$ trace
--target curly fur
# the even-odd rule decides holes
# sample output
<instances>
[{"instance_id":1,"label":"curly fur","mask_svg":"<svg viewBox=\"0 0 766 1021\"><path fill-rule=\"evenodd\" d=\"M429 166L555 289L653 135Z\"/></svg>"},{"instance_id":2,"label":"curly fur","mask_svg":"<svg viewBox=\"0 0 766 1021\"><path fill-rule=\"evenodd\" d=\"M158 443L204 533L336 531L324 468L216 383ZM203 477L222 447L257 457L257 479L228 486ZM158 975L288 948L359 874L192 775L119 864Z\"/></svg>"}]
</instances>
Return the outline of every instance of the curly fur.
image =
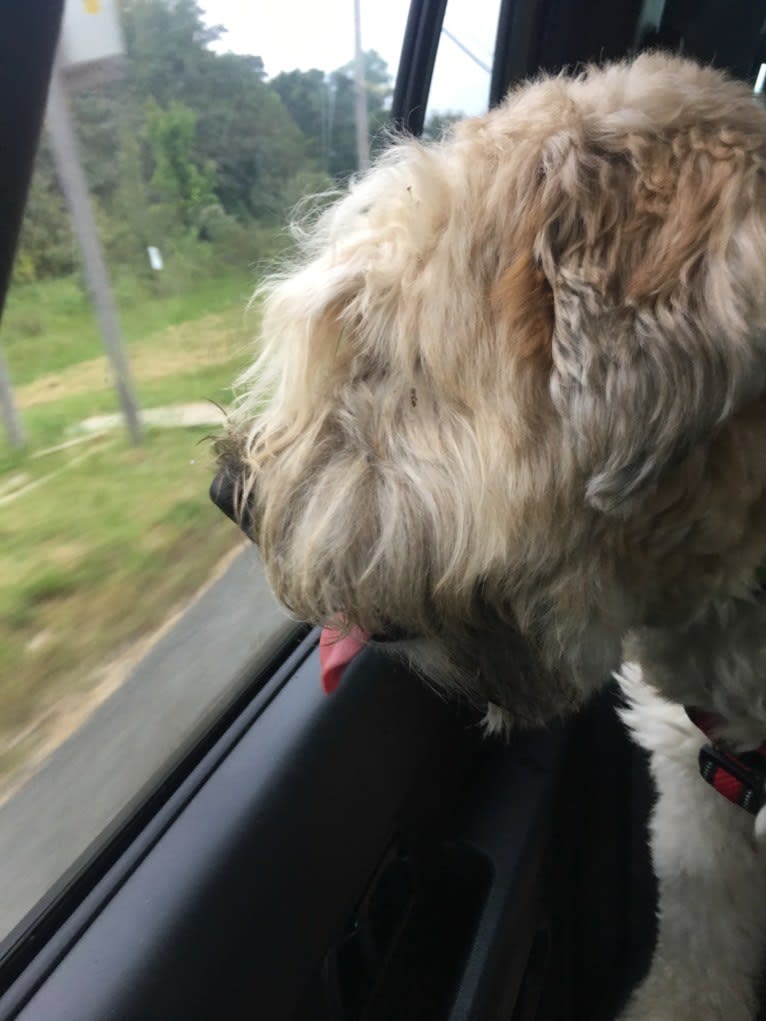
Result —
<instances>
[{"instance_id":1,"label":"curly fur","mask_svg":"<svg viewBox=\"0 0 766 1021\"><path fill-rule=\"evenodd\" d=\"M469 664L477 663L512 630L527 647L519 700L495 690L512 682L456 665L440 671L480 700L491 696L526 720L573 705L618 664L621 634L644 621L689 618L712 599L743 594L766 547L765 383L766 116L744 87L692 63L663 56L645 56L574 77L547 77L514 91L499 110L462 124L440 145L401 141L302 237L300 262L263 286L262 354L241 382L233 435L241 502L251 500L251 532L262 549L273 586L284 603L302 618L322 623L342 613L349 623L378 633L398 624L433 642L455 634ZM529 712L543 672L557 690Z\"/></svg>"},{"instance_id":2,"label":"curly fur","mask_svg":"<svg viewBox=\"0 0 766 1021\"><path fill-rule=\"evenodd\" d=\"M319 624L338 619L376 634L402 627L415 636L392 646L426 676L492 709L491 728L535 724L572 710L618 667L626 634L647 676L668 698L726 707L746 730L751 700L760 699L756 722L766 723L758 666L734 670L744 691L733 695L730 670L707 671L694 645L706 633L707 650L730 647L728 622L755 637L751 580L766 548L766 114L745 86L689 61L655 54L569 76L544 77L513 90L498 110L462 123L440 144L400 140L299 238L299 259L264 285L260 356L241 380L232 428L220 447L222 461L237 478L240 516L261 550L276 595L299 617Z\"/></svg>"}]
</instances>

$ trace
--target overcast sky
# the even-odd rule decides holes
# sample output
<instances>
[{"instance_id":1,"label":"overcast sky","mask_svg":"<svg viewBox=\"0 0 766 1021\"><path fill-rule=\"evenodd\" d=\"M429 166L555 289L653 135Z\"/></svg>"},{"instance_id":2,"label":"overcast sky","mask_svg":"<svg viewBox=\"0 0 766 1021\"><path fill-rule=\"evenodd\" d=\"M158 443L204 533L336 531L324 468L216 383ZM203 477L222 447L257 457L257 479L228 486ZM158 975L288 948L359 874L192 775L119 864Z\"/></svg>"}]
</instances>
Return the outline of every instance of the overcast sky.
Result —
<instances>
[{"instance_id":1,"label":"overcast sky","mask_svg":"<svg viewBox=\"0 0 766 1021\"><path fill-rule=\"evenodd\" d=\"M222 25L227 32L216 45L215 49L262 56L269 77L284 70L318 68L329 71L348 62L353 56L353 0L199 0L208 24ZM430 110L459 110L468 114L481 112L486 106L490 76L459 49L451 39L442 36L432 88ZM397 68L409 4L408 0L361 0L363 48L376 50L386 59L393 76ZM444 26L486 64L490 65L498 0L451 0Z\"/></svg>"}]
</instances>

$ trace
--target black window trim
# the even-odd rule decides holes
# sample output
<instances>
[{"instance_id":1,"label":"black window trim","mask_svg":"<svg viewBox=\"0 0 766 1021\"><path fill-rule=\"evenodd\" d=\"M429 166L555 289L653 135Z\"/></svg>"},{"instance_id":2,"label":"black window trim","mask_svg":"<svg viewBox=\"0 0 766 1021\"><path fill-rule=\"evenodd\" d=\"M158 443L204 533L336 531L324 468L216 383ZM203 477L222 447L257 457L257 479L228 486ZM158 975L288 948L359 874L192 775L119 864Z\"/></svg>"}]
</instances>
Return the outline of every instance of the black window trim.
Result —
<instances>
[{"instance_id":1,"label":"black window trim","mask_svg":"<svg viewBox=\"0 0 766 1021\"><path fill-rule=\"evenodd\" d=\"M60 28L64 0L40 0L34 3L18 4L11 0L0 0L0 23L4 22L0 38L0 197L2 201L2 229L0 233L0 317L4 306L10 280L45 109L49 81Z\"/></svg>"},{"instance_id":2,"label":"black window trim","mask_svg":"<svg viewBox=\"0 0 766 1021\"><path fill-rule=\"evenodd\" d=\"M448 0L412 0L407 20L391 110L391 120L396 131L416 136L421 135L424 126L427 102Z\"/></svg>"}]
</instances>

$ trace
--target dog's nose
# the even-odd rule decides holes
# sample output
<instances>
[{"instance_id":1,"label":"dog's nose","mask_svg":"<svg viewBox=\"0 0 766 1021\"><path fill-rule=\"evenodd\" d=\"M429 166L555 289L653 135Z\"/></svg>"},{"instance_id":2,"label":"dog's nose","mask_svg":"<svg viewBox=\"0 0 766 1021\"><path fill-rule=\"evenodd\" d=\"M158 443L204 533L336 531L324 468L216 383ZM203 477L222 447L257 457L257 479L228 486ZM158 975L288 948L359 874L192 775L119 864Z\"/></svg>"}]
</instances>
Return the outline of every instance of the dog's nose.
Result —
<instances>
[{"instance_id":1,"label":"dog's nose","mask_svg":"<svg viewBox=\"0 0 766 1021\"><path fill-rule=\"evenodd\" d=\"M212 481L209 492L212 502L233 521L238 524L235 512L235 482L236 476L228 466L220 469Z\"/></svg>"},{"instance_id":2,"label":"dog's nose","mask_svg":"<svg viewBox=\"0 0 766 1021\"><path fill-rule=\"evenodd\" d=\"M250 500L240 514L237 513L236 500L236 489L237 471L235 466L227 465L219 470L211 483L209 492L212 502L228 517L241 528L244 533L249 536L249 527L251 523Z\"/></svg>"}]
</instances>

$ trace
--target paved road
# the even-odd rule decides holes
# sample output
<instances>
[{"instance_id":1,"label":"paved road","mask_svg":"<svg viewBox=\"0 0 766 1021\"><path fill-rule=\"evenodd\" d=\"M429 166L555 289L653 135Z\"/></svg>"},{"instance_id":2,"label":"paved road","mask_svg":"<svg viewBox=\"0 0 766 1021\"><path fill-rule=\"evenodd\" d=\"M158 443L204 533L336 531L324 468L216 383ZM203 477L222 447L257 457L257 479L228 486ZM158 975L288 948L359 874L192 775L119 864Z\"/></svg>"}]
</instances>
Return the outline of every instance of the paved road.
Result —
<instances>
[{"instance_id":1,"label":"paved road","mask_svg":"<svg viewBox=\"0 0 766 1021\"><path fill-rule=\"evenodd\" d=\"M94 712L82 727L52 754L42 768L0 809L0 935L4 936L103 830L117 812L150 780L189 733L228 698L254 657L276 642L289 624L268 590L254 547L244 550L137 666L122 686Z\"/></svg>"}]
</instances>

